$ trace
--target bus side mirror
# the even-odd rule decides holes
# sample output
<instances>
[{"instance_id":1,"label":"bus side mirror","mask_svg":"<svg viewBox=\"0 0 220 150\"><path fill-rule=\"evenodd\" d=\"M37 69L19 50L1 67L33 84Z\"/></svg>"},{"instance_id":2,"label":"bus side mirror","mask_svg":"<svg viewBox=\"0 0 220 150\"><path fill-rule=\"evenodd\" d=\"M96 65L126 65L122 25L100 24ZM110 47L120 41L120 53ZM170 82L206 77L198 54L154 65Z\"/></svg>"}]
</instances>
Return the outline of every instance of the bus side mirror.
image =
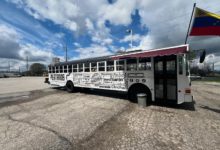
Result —
<instances>
[{"instance_id":1,"label":"bus side mirror","mask_svg":"<svg viewBox=\"0 0 220 150\"><path fill-rule=\"evenodd\" d=\"M206 54L206 51L204 49L203 51L200 55L200 59L199 62L202 63L204 62Z\"/></svg>"}]
</instances>

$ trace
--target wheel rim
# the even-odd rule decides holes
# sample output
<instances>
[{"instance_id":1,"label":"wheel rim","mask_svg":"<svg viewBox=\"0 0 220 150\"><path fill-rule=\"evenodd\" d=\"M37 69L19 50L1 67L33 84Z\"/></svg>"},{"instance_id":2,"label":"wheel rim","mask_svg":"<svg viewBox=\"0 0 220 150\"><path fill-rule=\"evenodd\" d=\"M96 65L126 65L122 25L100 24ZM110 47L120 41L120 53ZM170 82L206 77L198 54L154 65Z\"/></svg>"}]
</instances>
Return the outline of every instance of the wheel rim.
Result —
<instances>
[{"instance_id":1,"label":"wheel rim","mask_svg":"<svg viewBox=\"0 0 220 150\"><path fill-rule=\"evenodd\" d=\"M72 91L73 86L72 85L69 81L66 86L68 91Z\"/></svg>"}]
</instances>

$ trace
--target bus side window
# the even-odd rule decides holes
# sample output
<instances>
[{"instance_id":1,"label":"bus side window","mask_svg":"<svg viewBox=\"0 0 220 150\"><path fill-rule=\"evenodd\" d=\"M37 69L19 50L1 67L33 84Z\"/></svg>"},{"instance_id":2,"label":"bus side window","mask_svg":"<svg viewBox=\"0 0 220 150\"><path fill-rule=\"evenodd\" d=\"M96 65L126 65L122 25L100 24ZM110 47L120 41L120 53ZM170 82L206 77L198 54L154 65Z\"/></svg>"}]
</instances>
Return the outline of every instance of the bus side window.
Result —
<instances>
[{"instance_id":1,"label":"bus side window","mask_svg":"<svg viewBox=\"0 0 220 150\"><path fill-rule=\"evenodd\" d=\"M64 69L64 73L67 73L67 66L65 64Z\"/></svg>"},{"instance_id":2,"label":"bus side window","mask_svg":"<svg viewBox=\"0 0 220 150\"><path fill-rule=\"evenodd\" d=\"M181 55L179 55L178 59L179 73L179 74L183 74L183 56Z\"/></svg>"},{"instance_id":3,"label":"bus side window","mask_svg":"<svg viewBox=\"0 0 220 150\"><path fill-rule=\"evenodd\" d=\"M101 71L105 71L105 62L98 62L98 70Z\"/></svg>"},{"instance_id":4,"label":"bus side window","mask_svg":"<svg viewBox=\"0 0 220 150\"><path fill-rule=\"evenodd\" d=\"M55 66L55 72L58 73L59 73L59 70L58 66Z\"/></svg>"},{"instance_id":5,"label":"bus side window","mask_svg":"<svg viewBox=\"0 0 220 150\"><path fill-rule=\"evenodd\" d=\"M79 72L83 72L83 64L82 64L77 65L79 66Z\"/></svg>"},{"instance_id":6,"label":"bus side window","mask_svg":"<svg viewBox=\"0 0 220 150\"><path fill-rule=\"evenodd\" d=\"M55 67L54 66L50 68L52 68L52 73L55 73Z\"/></svg>"},{"instance_id":7,"label":"bus side window","mask_svg":"<svg viewBox=\"0 0 220 150\"><path fill-rule=\"evenodd\" d=\"M51 73L51 68L52 67L48 66L48 73Z\"/></svg>"},{"instance_id":8,"label":"bus side window","mask_svg":"<svg viewBox=\"0 0 220 150\"><path fill-rule=\"evenodd\" d=\"M151 58L139 58L139 62L138 66L139 70L151 70Z\"/></svg>"},{"instance_id":9,"label":"bus side window","mask_svg":"<svg viewBox=\"0 0 220 150\"><path fill-rule=\"evenodd\" d=\"M137 70L137 59L127 59L127 71L133 71Z\"/></svg>"},{"instance_id":10,"label":"bus side window","mask_svg":"<svg viewBox=\"0 0 220 150\"><path fill-rule=\"evenodd\" d=\"M63 73L63 66L59 66L60 70L60 73Z\"/></svg>"},{"instance_id":11,"label":"bus side window","mask_svg":"<svg viewBox=\"0 0 220 150\"><path fill-rule=\"evenodd\" d=\"M74 64L73 67L73 72L77 72L77 64Z\"/></svg>"},{"instance_id":12,"label":"bus side window","mask_svg":"<svg viewBox=\"0 0 220 150\"><path fill-rule=\"evenodd\" d=\"M116 69L117 71L124 70L124 60L117 60L116 63Z\"/></svg>"},{"instance_id":13,"label":"bus side window","mask_svg":"<svg viewBox=\"0 0 220 150\"><path fill-rule=\"evenodd\" d=\"M90 72L90 64L88 63L84 63L84 71L86 72Z\"/></svg>"},{"instance_id":14,"label":"bus side window","mask_svg":"<svg viewBox=\"0 0 220 150\"><path fill-rule=\"evenodd\" d=\"M107 62L107 71L114 71L114 61L112 60L108 61Z\"/></svg>"},{"instance_id":15,"label":"bus side window","mask_svg":"<svg viewBox=\"0 0 220 150\"><path fill-rule=\"evenodd\" d=\"M71 73L72 71L72 65L68 65L68 73Z\"/></svg>"},{"instance_id":16,"label":"bus side window","mask_svg":"<svg viewBox=\"0 0 220 150\"><path fill-rule=\"evenodd\" d=\"M97 62L92 62L91 65L91 72L96 72L97 70Z\"/></svg>"}]
</instances>

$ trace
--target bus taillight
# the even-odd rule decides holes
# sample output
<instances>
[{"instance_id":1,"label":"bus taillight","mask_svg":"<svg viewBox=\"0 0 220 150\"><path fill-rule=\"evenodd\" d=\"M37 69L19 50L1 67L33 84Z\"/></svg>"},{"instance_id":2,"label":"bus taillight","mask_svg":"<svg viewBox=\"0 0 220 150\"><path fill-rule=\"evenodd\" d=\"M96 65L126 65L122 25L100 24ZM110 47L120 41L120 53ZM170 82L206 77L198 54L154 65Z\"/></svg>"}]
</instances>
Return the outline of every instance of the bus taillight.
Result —
<instances>
[{"instance_id":1,"label":"bus taillight","mask_svg":"<svg viewBox=\"0 0 220 150\"><path fill-rule=\"evenodd\" d=\"M186 88L185 91L186 94L190 94L191 93L191 89L190 88Z\"/></svg>"}]
</instances>

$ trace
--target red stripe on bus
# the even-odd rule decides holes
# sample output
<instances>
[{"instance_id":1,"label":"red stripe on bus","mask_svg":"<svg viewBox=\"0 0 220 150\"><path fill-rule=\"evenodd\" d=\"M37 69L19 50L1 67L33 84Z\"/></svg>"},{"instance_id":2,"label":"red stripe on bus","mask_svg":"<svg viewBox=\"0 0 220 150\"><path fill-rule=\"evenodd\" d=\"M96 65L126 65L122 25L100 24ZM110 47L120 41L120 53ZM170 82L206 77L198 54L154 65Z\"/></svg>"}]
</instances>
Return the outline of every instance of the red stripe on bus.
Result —
<instances>
[{"instance_id":1,"label":"red stripe on bus","mask_svg":"<svg viewBox=\"0 0 220 150\"><path fill-rule=\"evenodd\" d=\"M112 59L118 59L133 58L151 57L162 56L168 55L172 55L186 53L187 51L187 46L183 46L181 47L177 47L166 49L159 50L153 51L145 51L138 53L131 54L127 54L119 56L113 56Z\"/></svg>"}]
</instances>

